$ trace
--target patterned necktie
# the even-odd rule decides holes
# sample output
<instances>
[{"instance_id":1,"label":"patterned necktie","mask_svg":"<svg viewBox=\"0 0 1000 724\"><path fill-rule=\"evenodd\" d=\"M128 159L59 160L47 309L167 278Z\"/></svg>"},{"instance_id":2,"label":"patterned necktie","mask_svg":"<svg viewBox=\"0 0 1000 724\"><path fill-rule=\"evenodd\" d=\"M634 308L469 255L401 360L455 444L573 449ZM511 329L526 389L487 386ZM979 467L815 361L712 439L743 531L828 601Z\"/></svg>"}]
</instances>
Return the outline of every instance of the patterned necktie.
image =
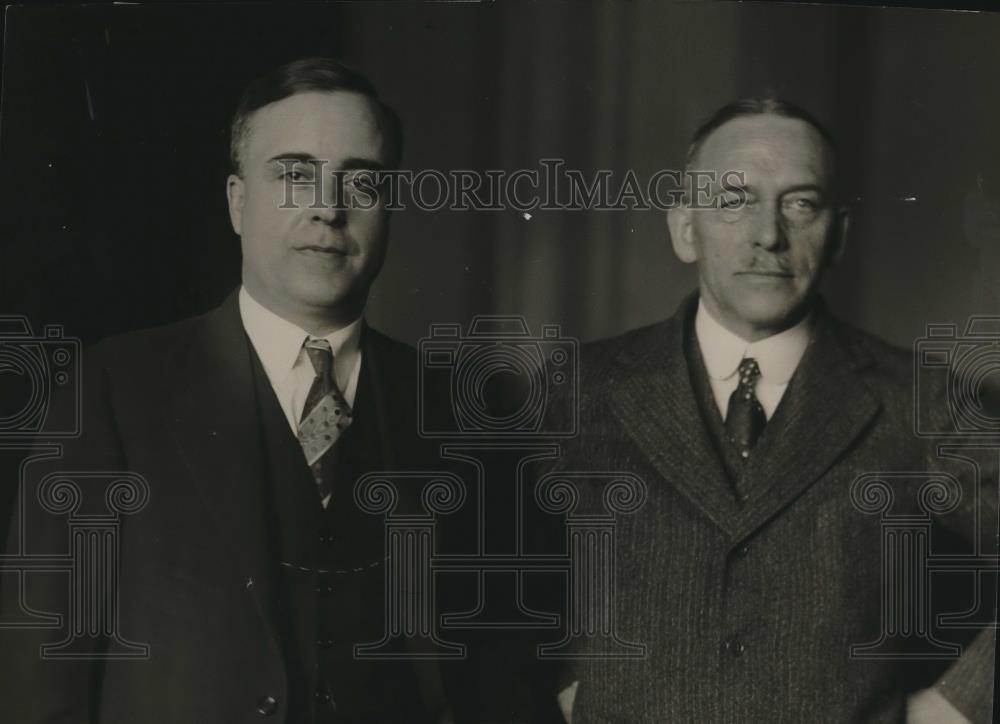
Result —
<instances>
[{"instance_id":1,"label":"patterned necktie","mask_svg":"<svg viewBox=\"0 0 1000 724\"><path fill-rule=\"evenodd\" d=\"M333 374L333 353L327 340L310 338L303 344L314 370L315 376L306 399L298 429L298 438L317 484L321 500L326 500L333 490L333 481L323 478L322 459L325 453L332 448L340 436L352 422L352 411L337 386Z\"/></svg>"},{"instance_id":2,"label":"patterned necktie","mask_svg":"<svg viewBox=\"0 0 1000 724\"><path fill-rule=\"evenodd\" d=\"M738 367L739 383L729 400L725 422L725 426L730 440L737 448L742 458L747 459L766 423L766 415L754 392L755 385L761 374L758 364L753 358L744 358Z\"/></svg>"}]
</instances>

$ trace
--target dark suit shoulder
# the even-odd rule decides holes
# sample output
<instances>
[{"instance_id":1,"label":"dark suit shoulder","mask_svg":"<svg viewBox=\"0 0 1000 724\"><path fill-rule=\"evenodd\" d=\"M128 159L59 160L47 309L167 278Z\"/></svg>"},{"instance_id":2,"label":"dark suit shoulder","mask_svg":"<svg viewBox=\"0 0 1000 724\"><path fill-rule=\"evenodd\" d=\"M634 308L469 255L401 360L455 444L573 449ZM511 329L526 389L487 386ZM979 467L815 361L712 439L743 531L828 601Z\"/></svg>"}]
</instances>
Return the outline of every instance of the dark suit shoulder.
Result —
<instances>
[{"instance_id":1,"label":"dark suit shoulder","mask_svg":"<svg viewBox=\"0 0 1000 724\"><path fill-rule=\"evenodd\" d=\"M93 357L100 359L110 368L116 368L120 366L132 367L151 362L159 364L165 356L169 358L186 347L194 330L209 313L158 326L131 331L103 338L89 346L86 351Z\"/></svg>"},{"instance_id":2,"label":"dark suit shoulder","mask_svg":"<svg viewBox=\"0 0 1000 724\"><path fill-rule=\"evenodd\" d=\"M370 355L368 360L369 368L377 370L383 384L387 384L398 393L403 393L408 397L412 394L411 389L415 387L417 376L417 354L414 348L366 325L363 333L362 348L364 354Z\"/></svg>"},{"instance_id":3,"label":"dark suit shoulder","mask_svg":"<svg viewBox=\"0 0 1000 724\"><path fill-rule=\"evenodd\" d=\"M907 428L911 426L914 414L937 419L948 414L947 395L944 376L918 376L914 361L913 351L891 344L875 335L842 321L834 321L832 326L842 347L855 362L857 378L882 405L885 413L889 418L898 420ZM915 407L918 403L925 409L918 413Z\"/></svg>"},{"instance_id":4,"label":"dark suit shoulder","mask_svg":"<svg viewBox=\"0 0 1000 724\"><path fill-rule=\"evenodd\" d=\"M407 344L397 340L371 327L366 327L365 332L368 336L368 340L372 347L379 354L392 359L397 359L405 363L411 363L415 364L416 356L416 352L415 348Z\"/></svg>"},{"instance_id":5,"label":"dark suit shoulder","mask_svg":"<svg viewBox=\"0 0 1000 724\"><path fill-rule=\"evenodd\" d=\"M859 352L862 360L867 357L877 365L883 367L900 369L909 367L912 362L912 350L894 345L877 336L843 320L835 319L833 323L837 332L845 343Z\"/></svg>"},{"instance_id":6,"label":"dark suit shoulder","mask_svg":"<svg viewBox=\"0 0 1000 724\"><path fill-rule=\"evenodd\" d=\"M673 320L665 320L623 332L615 336L594 341L582 345L580 353L581 367L581 380L596 385L604 381L610 382L624 374L628 374L631 361L642 357L664 347L669 337L668 327Z\"/></svg>"},{"instance_id":7,"label":"dark suit shoulder","mask_svg":"<svg viewBox=\"0 0 1000 724\"><path fill-rule=\"evenodd\" d=\"M902 389L909 389L913 383L913 355L912 350L899 347L888 342L873 334L841 320L832 320L832 327L842 343L855 360L859 369L869 379L876 383Z\"/></svg>"}]
</instances>

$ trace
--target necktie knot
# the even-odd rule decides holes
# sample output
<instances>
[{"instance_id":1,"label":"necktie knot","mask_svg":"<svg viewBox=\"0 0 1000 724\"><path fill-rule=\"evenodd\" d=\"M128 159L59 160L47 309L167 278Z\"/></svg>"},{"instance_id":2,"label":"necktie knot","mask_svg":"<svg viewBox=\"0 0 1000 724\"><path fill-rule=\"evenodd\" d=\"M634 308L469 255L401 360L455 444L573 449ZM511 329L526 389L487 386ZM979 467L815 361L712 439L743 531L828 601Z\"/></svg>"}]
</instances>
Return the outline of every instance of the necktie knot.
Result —
<instances>
[{"instance_id":1,"label":"necktie knot","mask_svg":"<svg viewBox=\"0 0 1000 724\"><path fill-rule=\"evenodd\" d=\"M322 379L327 379L329 376L333 367L333 355L332 350L328 341L324 339L318 339L308 338L304 343L304 348L314 369L316 376Z\"/></svg>"},{"instance_id":2,"label":"necktie knot","mask_svg":"<svg viewBox=\"0 0 1000 724\"><path fill-rule=\"evenodd\" d=\"M758 364L756 360L752 358L744 358L740 363L738 368L739 380L739 385L751 389L753 389L757 381L761 376L761 372Z\"/></svg>"}]
</instances>

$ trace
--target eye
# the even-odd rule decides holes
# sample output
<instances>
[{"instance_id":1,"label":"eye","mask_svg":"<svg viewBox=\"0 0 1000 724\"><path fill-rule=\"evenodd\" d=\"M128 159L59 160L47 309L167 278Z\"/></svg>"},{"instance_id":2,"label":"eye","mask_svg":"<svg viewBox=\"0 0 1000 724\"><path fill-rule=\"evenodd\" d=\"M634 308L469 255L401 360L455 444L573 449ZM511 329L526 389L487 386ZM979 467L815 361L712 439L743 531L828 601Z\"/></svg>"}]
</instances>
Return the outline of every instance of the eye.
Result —
<instances>
[{"instance_id":1,"label":"eye","mask_svg":"<svg viewBox=\"0 0 1000 724\"><path fill-rule=\"evenodd\" d=\"M379 179L379 175L377 171L373 169L353 169L344 175L345 186L356 189L360 187L369 188L374 188L378 186Z\"/></svg>"},{"instance_id":2,"label":"eye","mask_svg":"<svg viewBox=\"0 0 1000 724\"><path fill-rule=\"evenodd\" d=\"M717 200L718 208L724 211L735 211L741 209L752 202L752 200L743 189L726 189L718 195Z\"/></svg>"},{"instance_id":3,"label":"eye","mask_svg":"<svg viewBox=\"0 0 1000 724\"><path fill-rule=\"evenodd\" d=\"M313 180L314 176L314 171L311 166L304 164L293 164L295 165L283 167L279 173L279 178L294 182L308 182Z\"/></svg>"},{"instance_id":4,"label":"eye","mask_svg":"<svg viewBox=\"0 0 1000 724\"><path fill-rule=\"evenodd\" d=\"M795 195L787 197L782 200L782 210L784 214L797 221L801 222L810 221L818 215L823 207L823 200L817 196L811 195Z\"/></svg>"}]
</instances>

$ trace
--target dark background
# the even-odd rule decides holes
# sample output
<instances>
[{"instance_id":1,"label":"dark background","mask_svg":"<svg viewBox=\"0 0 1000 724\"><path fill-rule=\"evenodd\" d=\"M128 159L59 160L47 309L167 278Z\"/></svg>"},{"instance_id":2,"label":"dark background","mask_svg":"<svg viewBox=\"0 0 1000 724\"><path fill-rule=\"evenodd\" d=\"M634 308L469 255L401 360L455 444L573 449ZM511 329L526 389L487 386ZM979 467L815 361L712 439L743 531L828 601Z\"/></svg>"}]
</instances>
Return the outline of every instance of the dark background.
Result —
<instances>
[{"instance_id":1,"label":"dark background","mask_svg":"<svg viewBox=\"0 0 1000 724\"><path fill-rule=\"evenodd\" d=\"M848 253L827 287L833 309L901 345L910 345L930 321L962 321L970 313L999 313L1000 233L998 201L1000 98L994 87L1000 59L1000 16L925 10L721 3L385 3L12 7L6 15L0 165L2 169L2 312L27 314L35 324L57 323L88 341L109 334L169 321L208 309L239 281L239 248L224 206L228 117L245 82L275 64L306 54L336 54L367 72L405 120L407 168L538 168L539 158L558 157L582 171L634 169L640 178L680 164L691 130L726 100L771 90L816 112L840 137L853 214ZM673 259L661 211L541 211L526 222L518 212L406 211L393 217L390 256L370 302L372 323L411 343L426 334L429 322L466 321L475 313L525 314L533 325L552 321L586 341L665 317L694 283L693 270Z\"/></svg>"},{"instance_id":2,"label":"dark background","mask_svg":"<svg viewBox=\"0 0 1000 724\"><path fill-rule=\"evenodd\" d=\"M277 64L313 53L339 56L367 73L405 121L407 169L537 169L540 158L561 158L587 175L604 168L645 178L660 168L679 168L691 131L721 103L770 90L813 111L838 134L852 220L847 255L826 286L832 308L843 316L899 345L911 346L930 322L963 322L971 314L1000 314L1000 93L1000 15L927 10L716 2L658 3L412 3L382 2L293 5L246 4L19 6L6 10L0 118L0 314L26 314L36 328L56 323L85 341L190 316L216 305L239 280L239 242L229 226L224 193L229 117L245 83ZM540 211L527 221L517 212L406 211L393 216L390 256L372 295L368 316L376 327L413 344L433 322L467 322L475 313L525 314L532 326L559 322L565 333L588 341L666 317L695 283L694 272L673 258L661 211ZM17 451L0 448L0 478L16 480ZM0 521L4 522L16 484L0 485ZM0 400L11 374L0 370Z\"/></svg>"},{"instance_id":3,"label":"dark background","mask_svg":"<svg viewBox=\"0 0 1000 724\"><path fill-rule=\"evenodd\" d=\"M589 177L600 168L645 179L659 169L680 167L692 129L722 103L772 91L813 111L839 135L844 176L853 215L846 257L827 282L833 310L898 344L910 347L931 321L963 323L970 314L1000 313L1000 97L995 84L1000 61L1000 15L930 10L717 2L659 3L612 2L201 4L15 6L6 9L0 118L0 315L25 314L36 330L54 323L85 341L190 316L216 305L239 281L239 241L230 228L225 200L229 117L246 82L281 62L312 54L337 55L367 72L403 118L406 134L405 168L416 169L537 169L541 158L560 158ZM412 344L435 322L467 322L477 313L523 314L536 334L541 323L560 323L564 333L587 341L667 317L695 283L694 270L673 258L662 211L538 211L527 221L519 212L425 211L409 208L393 216L390 255L368 305L372 324ZM25 379L0 363L0 420L24 408ZM15 490L16 466L0 463L0 520Z\"/></svg>"}]
</instances>

